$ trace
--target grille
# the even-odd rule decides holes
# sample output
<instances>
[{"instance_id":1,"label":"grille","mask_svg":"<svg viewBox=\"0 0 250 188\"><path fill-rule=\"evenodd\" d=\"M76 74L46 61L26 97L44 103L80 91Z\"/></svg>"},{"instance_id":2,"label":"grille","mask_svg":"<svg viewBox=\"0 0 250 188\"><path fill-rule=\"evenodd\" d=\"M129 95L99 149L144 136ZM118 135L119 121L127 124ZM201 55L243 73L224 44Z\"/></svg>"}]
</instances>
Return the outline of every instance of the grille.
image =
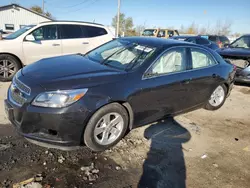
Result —
<instances>
[{"instance_id":1,"label":"grille","mask_svg":"<svg viewBox=\"0 0 250 188\"><path fill-rule=\"evenodd\" d=\"M31 89L23 83L20 81L15 77L13 82L14 82L15 85L19 90L28 95L30 95L31 91Z\"/></svg>"},{"instance_id":2,"label":"grille","mask_svg":"<svg viewBox=\"0 0 250 188\"><path fill-rule=\"evenodd\" d=\"M10 90L10 97L13 102L19 106L22 106L26 101L26 99L20 95L20 93L14 91L16 90L10 89Z\"/></svg>"}]
</instances>

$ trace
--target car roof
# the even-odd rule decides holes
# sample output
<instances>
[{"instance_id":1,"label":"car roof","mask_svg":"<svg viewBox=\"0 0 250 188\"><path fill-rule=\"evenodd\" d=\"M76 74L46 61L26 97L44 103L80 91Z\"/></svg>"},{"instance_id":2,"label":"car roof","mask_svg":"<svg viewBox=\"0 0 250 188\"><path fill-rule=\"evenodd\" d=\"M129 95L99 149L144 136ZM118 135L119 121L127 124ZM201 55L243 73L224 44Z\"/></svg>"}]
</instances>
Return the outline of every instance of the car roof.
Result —
<instances>
[{"instance_id":1,"label":"car roof","mask_svg":"<svg viewBox=\"0 0 250 188\"><path fill-rule=\"evenodd\" d=\"M207 40L208 40L208 39L201 36L190 36L186 38L189 38L187 39L192 38L201 38Z\"/></svg>"},{"instance_id":2,"label":"car roof","mask_svg":"<svg viewBox=\"0 0 250 188\"><path fill-rule=\"evenodd\" d=\"M119 38L119 40L127 40L134 43L137 43L150 46L159 47L175 46L182 45L196 45L194 44L182 41L176 40L167 39L151 37L121 37L123 38Z\"/></svg>"},{"instance_id":3,"label":"car roof","mask_svg":"<svg viewBox=\"0 0 250 188\"><path fill-rule=\"evenodd\" d=\"M57 24L63 23L67 23L65 24L69 23L88 24L100 26L104 26L104 25L97 23L90 22L76 21L62 20L58 20L56 21L48 21L42 22L39 24L53 23L59 23Z\"/></svg>"},{"instance_id":4,"label":"car roof","mask_svg":"<svg viewBox=\"0 0 250 188\"><path fill-rule=\"evenodd\" d=\"M244 34L246 35L242 35L245 36L250 37L250 34Z\"/></svg>"},{"instance_id":5,"label":"car roof","mask_svg":"<svg viewBox=\"0 0 250 188\"><path fill-rule=\"evenodd\" d=\"M197 36L209 36L222 37L227 37L224 35L210 35L202 34Z\"/></svg>"},{"instance_id":6,"label":"car roof","mask_svg":"<svg viewBox=\"0 0 250 188\"><path fill-rule=\"evenodd\" d=\"M192 37L196 37L195 36L189 35L181 35L177 36L174 36L170 38L180 39L184 39Z\"/></svg>"}]
</instances>

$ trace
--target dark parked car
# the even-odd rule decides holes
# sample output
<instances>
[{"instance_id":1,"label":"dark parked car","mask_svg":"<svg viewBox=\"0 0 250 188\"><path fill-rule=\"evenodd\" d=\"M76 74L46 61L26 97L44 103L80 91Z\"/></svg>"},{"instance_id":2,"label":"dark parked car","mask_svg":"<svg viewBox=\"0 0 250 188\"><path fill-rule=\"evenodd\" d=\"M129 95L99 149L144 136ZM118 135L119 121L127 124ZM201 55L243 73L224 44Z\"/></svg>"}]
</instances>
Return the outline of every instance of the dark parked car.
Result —
<instances>
[{"instance_id":1,"label":"dark parked car","mask_svg":"<svg viewBox=\"0 0 250 188\"><path fill-rule=\"evenodd\" d=\"M44 59L23 68L16 74L8 91L8 98L5 102L5 108L10 120L15 126L20 134L34 143L49 147L59 147L63 149L74 146L85 144L94 151L104 150L116 144L124 135L127 131L139 126L160 120L166 117L204 107L209 110L215 110L221 107L231 90L234 79L234 66L225 62L215 51L190 43L154 38L135 37L133 38L121 38L110 42L99 47L85 55L71 55Z\"/></svg>"},{"instance_id":2,"label":"dark parked car","mask_svg":"<svg viewBox=\"0 0 250 188\"><path fill-rule=\"evenodd\" d=\"M221 48L226 44L229 44L230 42L230 41L227 37L222 35L223 36L213 35L200 35L200 36L209 40L215 43Z\"/></svg>"},{"instance_id":3,"label":"dark parked car","mask_svg":"<svg viewBox=\"0 0 250 188\"><path fill-rule=\"evenodd\" d=\"M190 42L196 44L202 45L214 50L218 49L219 47L218 45L211 41L209 41L209 40L199 36L174 36L176 37L172 37L171 39L182 40L188 42Z\"/></svg>"},{"instance_id":4,"label":"dark parked car","mask_svg":"<svg viewBox=\"0 0 250 188\"><path fill-rule=\"evenodd\" d=\"M237 82L241 82L250 83L250 35L245 35L241 37L235 40L235 41L228 45L225 45L225 48L223 48L217 51L221 56L237 66L236 79Z\"/></svg>"}]
</instances>

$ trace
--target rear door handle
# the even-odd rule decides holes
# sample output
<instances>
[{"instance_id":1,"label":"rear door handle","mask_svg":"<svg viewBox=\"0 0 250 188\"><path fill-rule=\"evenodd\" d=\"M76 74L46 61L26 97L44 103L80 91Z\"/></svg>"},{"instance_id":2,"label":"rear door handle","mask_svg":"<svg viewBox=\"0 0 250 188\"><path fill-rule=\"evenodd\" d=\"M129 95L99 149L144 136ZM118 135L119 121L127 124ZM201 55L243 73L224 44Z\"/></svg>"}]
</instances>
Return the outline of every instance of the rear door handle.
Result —
<instances>
[{"instance_id":1,"label":"rear door handle","mask_svg":"<svg viewBox=\"0 0 250 188\"><path fill-rule=\"evenodd\" d=\"M60 44L58 44L54 43L54 44L51 45L53 46L60 46Z\"/></svg>"},{"instance_id":2,"label":"rear door handle","mask_svg":"<svg viewBox=\"0 0 250 188\"><path fill-rule=\"evenodd\" d=\"M89 44L89 42L82 42L82 44Z\"/></svg>"}]
</instances>

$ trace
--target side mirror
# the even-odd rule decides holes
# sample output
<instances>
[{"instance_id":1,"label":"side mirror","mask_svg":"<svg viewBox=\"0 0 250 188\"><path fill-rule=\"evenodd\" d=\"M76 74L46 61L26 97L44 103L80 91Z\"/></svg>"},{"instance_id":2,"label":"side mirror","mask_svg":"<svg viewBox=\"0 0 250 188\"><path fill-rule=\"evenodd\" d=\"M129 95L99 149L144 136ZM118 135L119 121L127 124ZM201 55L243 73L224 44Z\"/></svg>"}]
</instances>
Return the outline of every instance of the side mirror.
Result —
<instances>
[{"instance_id":1,"label":"side mirror","mask_svg":"<svg viewBox=\"0 0 250 188\"><path fill-rule=\"evenodd\" d=\"M35 39L33 35L27 35L25 38L26 41L32 41L30 42L35 41Z\"/></svg>"},{"instance_id":2,"label":"side mirror","mask_svg":"<svg viewBox=\"0 0 250 188\"><path fill-rule=\"evenodd\" d=\"M228 48L229 46L230 45L226 43L225 45L224 43L224 48Z\"/></svg>"}]
</instances>

